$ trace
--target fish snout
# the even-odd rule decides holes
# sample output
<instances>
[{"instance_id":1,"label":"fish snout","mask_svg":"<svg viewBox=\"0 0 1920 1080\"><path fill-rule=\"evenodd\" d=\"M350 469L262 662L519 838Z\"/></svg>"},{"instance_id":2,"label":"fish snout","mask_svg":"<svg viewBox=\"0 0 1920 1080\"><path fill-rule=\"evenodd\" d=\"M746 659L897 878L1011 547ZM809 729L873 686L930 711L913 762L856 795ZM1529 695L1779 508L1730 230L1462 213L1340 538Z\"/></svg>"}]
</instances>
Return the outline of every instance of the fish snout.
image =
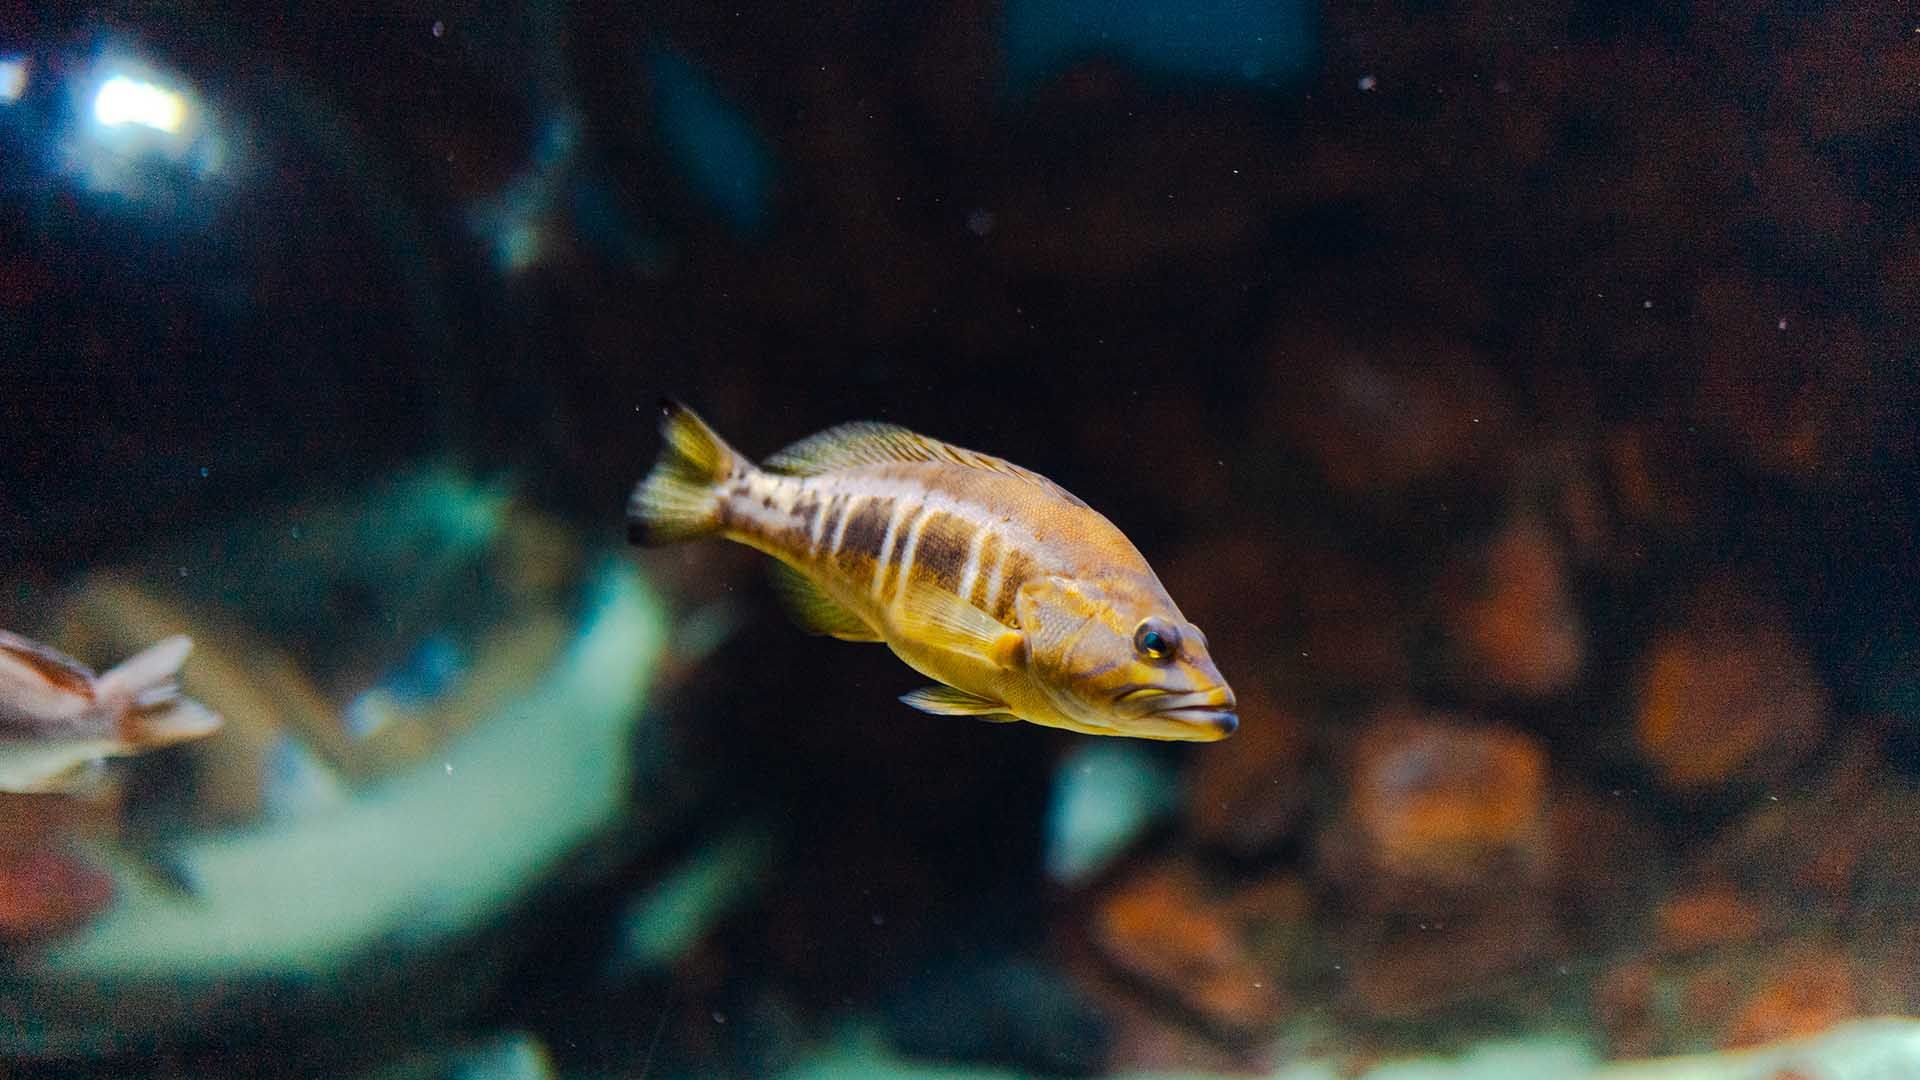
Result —
<instances>
[{"instance_id":1,"label":"fish snout","mask_svg":"<svg viewBox=\"0 0 1920 1080\"><path fill-rule=\"evenodd\" d=\"M1169 694L1157 700L1152 714L1155 718L1170 721L1193 728L1205 739L1222 739L1234 734L1239 727L1236 698L1230 688L1223 684L1211 689L1182 694Z\"/></svg>"}]
</instances>

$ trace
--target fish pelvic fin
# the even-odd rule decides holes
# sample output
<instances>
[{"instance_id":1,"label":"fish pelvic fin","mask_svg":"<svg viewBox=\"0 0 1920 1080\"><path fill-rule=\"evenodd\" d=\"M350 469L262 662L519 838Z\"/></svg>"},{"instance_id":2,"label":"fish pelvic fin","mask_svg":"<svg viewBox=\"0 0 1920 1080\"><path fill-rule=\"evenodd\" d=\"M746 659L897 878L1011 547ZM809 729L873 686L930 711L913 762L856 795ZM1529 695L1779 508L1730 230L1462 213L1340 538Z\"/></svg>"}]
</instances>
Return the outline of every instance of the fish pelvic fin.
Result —
<instances>
[{"instance_id":1,"label":"fish pelvic fin","mask_svg":"<svg viewBox=\"0 0 1920 1080\"><path fill-rule=\"evenodd\" d=\"M651 472L634 489L627 504L628 539L635 544L652 546L692 539L720 530L722 503L720 483L751 466L690 409L669 397L660 402L662 418L660 428L665 444Z\"/></svg>"},{"instance_id":2,"label":"fish pelvic fin","mask_svg":"<svg viewBox=\"0 0 1920 1080\"><path fill-rule=\"evenodd\" d=\"M1006 722L999 719L1004 716L1007 721L1017 719L1007 712L1006 703L979 696L945 685L932 685L901 695L900 701L921 711L937 715L972 716L996 722Z\"/></svg>"}]
</instances>

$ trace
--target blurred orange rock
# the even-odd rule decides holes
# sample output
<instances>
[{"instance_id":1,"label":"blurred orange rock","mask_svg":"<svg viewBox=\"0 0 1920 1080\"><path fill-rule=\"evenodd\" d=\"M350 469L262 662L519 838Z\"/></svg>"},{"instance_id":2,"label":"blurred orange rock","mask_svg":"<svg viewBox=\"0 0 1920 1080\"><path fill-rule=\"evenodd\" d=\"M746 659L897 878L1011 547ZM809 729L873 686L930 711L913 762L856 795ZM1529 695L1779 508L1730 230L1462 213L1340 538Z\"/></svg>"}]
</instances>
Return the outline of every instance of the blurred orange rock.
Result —
<instances>
[{"instance_id":1,"label":"blurred orange rock","mask_svg":"<svg viewBox=\"0 0 1920 1080\"><path fill-rule=\"evenodd\" d=\"M1661 900L1654 916L1654 938L1656 947L1664 954L1681 954L1748 942L1759 936L1767 926L1767 916L1761 908L1730 883L1716 880L1687 890L1677 891Z\"/></svg>"},{"instance_id":2,"label":"blurred orange rock","mask_svg":"<svg viewBox=\"0 0 1920 1080\"><path fill-rule=\"evenodd\" d=\"M0 939L17 942L41 940L76 930L110 907L116 894L112 877L103 869L77 855L49 847L26 851L0 851Z\"/></svg>"},{"instance_id":3,"label":"blurred orange rock","mask_svg":"<svg viewBox=\"0 0 1920 1080\"><path fill-rule=\"evenodd\" d=\"M1548 810L1553 849L1554 890L1559 913L1598 935L1624 939L1639 934L1643 916L1662 872L1663 836L1621 792L1596 792L1575 784L1563 784L1553 793Z\"/></svg>"},{"instance_id":4,"label":"blurred orange rock","mask_svg":"<svg viewBox=\"0 0 1920 1080\"><path fill-rule=\"evenodd\" d=\"M1491 906L1470 916L1440 919L1384 930L1378 922L1364 922L1348 927L1350 964L1344 996L1366 1015L1377 1018L1410 1018L1467 1000L1491 996L1502 991L1496 980L1538 969L1563 948L1551 915L1539 901L1522 897L1505 906Z\"/></svg>"},{"instance_id":5,"label":"blurred orange rock","mask_svg":"<svg viewBox=\"0 0 1920 1080\"><path fill-rule=\"evenodd\" d=\"M1191 869L1177 865L1161 865L1124 884L1103 900L1092 924L1093 941L1103 956L1122 973L1177 1001L1215 1030L1232 1035L1252 1034L1272 1026L1284 1012L1286 1002L1272 975L1250 957L1241 924L1227 915Z\"/></svg>"},{"instance_id":6,"label":"blurred orange rock","mask_svg":"<svg viewBox=\"0 0 1920 1080\"><path fill-rule=\"evenodd\" d=\"M1593 1007L1595 1016L1606 1033L1609 1056L1616 1057L1644 1057L1653 1055L1661 1044L1661 1022L1659 1014L1656 972L1652 965L1643 960L1631 960L1613 969L1600 979L1594 988Z\"/></svg>"},{"instance_id":7,"label":"blurred orange rock","mask_svg":"<svg viewBox=\"0 0 1920 1080\"><path fill-rule=\"evenodd\" d=\"M1586 657L1583 622L1570 593L1563 547L1538 517L1524 513L1500 530L1468 575L1473 579L1459 603L1449 603L1444 614L1468 678L1493 690L1528 697L1548 696L1568 688L1578 678Z\"/></svg>"},{"instance_id":8,"label":"blurred orange rock","mask_svg":"<svg viewBox=\"0 0 1920 1080\"><path fill-rule=\"evenodd\" d=\"M1768 972L1759 988L1740 1007L1721 1042L1728 1047L1749 1047L1818 1033L1858 1014L1855 966L1846 955L1829 950L1815 950L1787 960Z\"/></svg>"},{"instance_id":9,"label":"blurred orange rock","mask_svg":"<svg viewBox=\"0 0 1920 1080\"><path fill-rule=\"evenodd\" d=\"M1236 683L1242 721L1232 753L1195 755L1186 776L1186 815L1192 835L1204 843L1244 857L1272 851L1292 834L1305 808L1306 790L1304 771L1305 731L1297 715L1276 705L1257 680Z\"/></svg>"},{"instance_id":10,"label":"blurred orange rock","mask_svg":"<svg viewBox=\"0 0 1920 1080\"><path fill-rule=\"evenodd\" d=\"M1657 637L1648 652L1639 684L1636 736L1642 756L1666 785L1680 791L1694 791L1734 782L1780 781L1819 744L1827 729L1828 696L1802 646L1793 638L1778 610L1752 600L1725 582L1704 589L1686 623Z\"/></svg>"},{"instance_id":11,"label":"blurred orange rock","mask_svg":"<svg viewBox=\"0 0 1920 1080\"><path fill-rule=\"evenodd\" d=\"M1415 483L1471 470L1489 463L1505 449L1511 415L1503 389L1476 354L1458 342L1397 340L1369 349L1357 346L1350 331L1318 338L1307 332L1280 341L1272 353L1285 429L1337 492L1377 499L1397 493Z\"/></svg>"},{"instance_id":12,"label":"blurred orange rock","mask_svg":"<svg viewBox=\"0 0 1920 1080\"><path fill-rule=\"evenodd\" d=\"M1875 349L1858 321L1812 310L1818 298L1730 273L1702 284L1695 301L1700 317L1700 369L1693 412L1707 428L1721 432L1757 466L1807 482L1834 485L1856 475L1867 463L1879 431L1889 420L1892 387L1875 363Z\"/></svg>"},{"instance_id":13,"label":"blurred orange rock","mask_svg":"<svg viewBox=\"0 0 1920 1080\"><path fill-rule=\"evenodd\" d=\"M1356 747L1348 794L1352 839L1362 847L1366 863L1380 871L1429 883L1473 888L1487 885L1486 872L1496 866L1539 884L1549 863L1551 846L1546 811L1548 770L1545 752L1532 737L1495 727L1470 727L1443 716L1423 717L1403 709L1388 709L1377 718ZM1500 881L1501 890L1514 888L1515 880Z\"/></svg>"}]
</instances>

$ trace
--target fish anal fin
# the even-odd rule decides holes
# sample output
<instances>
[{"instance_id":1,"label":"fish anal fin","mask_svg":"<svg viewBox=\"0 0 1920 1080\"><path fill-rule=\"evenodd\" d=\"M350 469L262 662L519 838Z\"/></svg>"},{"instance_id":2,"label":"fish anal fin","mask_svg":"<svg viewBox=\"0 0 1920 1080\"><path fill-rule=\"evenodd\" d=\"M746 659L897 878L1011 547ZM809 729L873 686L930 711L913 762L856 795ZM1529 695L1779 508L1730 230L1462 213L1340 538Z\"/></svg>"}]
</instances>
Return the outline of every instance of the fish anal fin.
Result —
<instances>
[{"instance_id":1,"label":"fish anal fin","mask_svg":"<svg viewBox=\"0 0 1920 1080\"><path fill-rule=\"evenodd\" d=\"M1009 627L957 595L936 588L910 588L901 601L901 626L906 637L952 652L964 654L1005 670L1016 667L1024 656L1024 638L1019 630Z\"/></svg>"},{"instance_id":2,"label":"fish anal fin","mask_svg":"<svg viewBox=\"0 0 1920 1080\"><path fill-rule=\"evenodd\" d=\"M804 574L786 563L774 561L770 576L776 593L791 616L801 627L809 632L856 642L877 642L882 640L881 636L861 618L836 601Z\"/></svg>"},{"instance_id":3,"label":"fish anal fin","mask_svg":"<svg viewBox=\"0 0 1920 1080\"><path fill-rule=\"evenodd\" d=\"M901 695L902 702L924 712L937 715L970 716L1001 722L995 718L1003 716L1008 720L1017 719L1006 713L1006 703L975 695L949 686L935 684Z\"/></svg>"},{"instance_id":4,"label":"fish anal fin","mask_svg":"<svg viewBox=\"0 0 1920 1080\"><path fill-rule=\"evenodd\" d=\"M0 631L0 652L29 669L52 685L62 690L80 694L90 698L94 696L94 674L79 662L50 647L5 631Z\"/></svg>"},{"instance_id":5,"label":"fish anal fin","mask_svg":"<svg viewBox=\"0 0 1920 1080\"><path fill-rule=\"evenodd\" d=\"M762 464L767 471L796 476L813 476L845 468L894 462L933 462L999 473L1042 487L1057 497L1083 508L1088 504L1045 477L998 457L960 447L891 424L871 421L855 421L824 430L775 453Z\"/></svg>"}]
</instances>

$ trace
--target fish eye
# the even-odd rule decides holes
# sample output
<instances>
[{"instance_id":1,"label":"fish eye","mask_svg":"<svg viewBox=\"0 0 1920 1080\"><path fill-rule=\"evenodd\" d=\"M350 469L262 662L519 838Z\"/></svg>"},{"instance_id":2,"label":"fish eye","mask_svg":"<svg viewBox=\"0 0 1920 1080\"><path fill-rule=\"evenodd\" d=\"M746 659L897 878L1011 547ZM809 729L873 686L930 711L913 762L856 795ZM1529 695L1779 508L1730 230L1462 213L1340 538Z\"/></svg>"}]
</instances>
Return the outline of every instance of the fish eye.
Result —
<instances>
[{"instance_id":1,"label":"fish eye","mask_svg":"<svg viewBox=\"0 0 1920 1080\"><path fill-rule=\"evenodd\" d=\"M1167 621L1154 616L1141 622L1136 629L1133 640L1136 651L1144 657L1154 660L1168 660L1177 653L1180 643L1179 630Z\"/></svg>"}]
</instances>

